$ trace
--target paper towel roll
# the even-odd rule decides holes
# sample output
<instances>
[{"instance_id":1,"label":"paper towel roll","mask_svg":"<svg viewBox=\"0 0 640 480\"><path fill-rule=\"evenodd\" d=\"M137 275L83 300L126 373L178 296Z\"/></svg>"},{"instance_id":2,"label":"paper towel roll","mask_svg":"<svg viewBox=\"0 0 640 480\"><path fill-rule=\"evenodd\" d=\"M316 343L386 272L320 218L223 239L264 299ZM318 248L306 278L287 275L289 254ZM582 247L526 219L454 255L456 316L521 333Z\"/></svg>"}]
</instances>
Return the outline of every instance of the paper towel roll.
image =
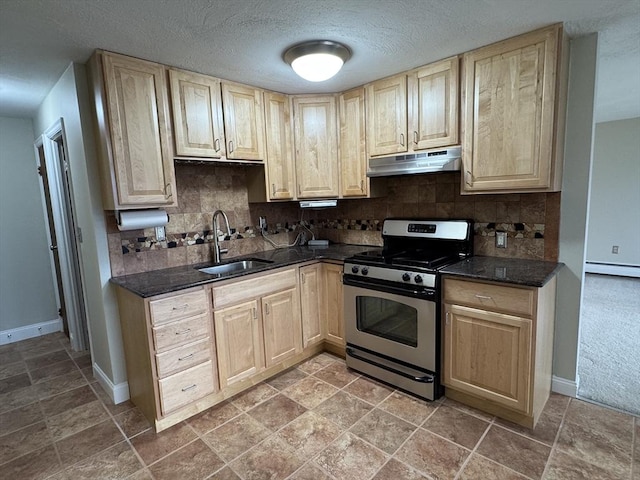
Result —
<instances>
[{"instance_id":1,"label":"paper towel roll","mask_svg":"<svg viewBox=\"0 0 640 480\"><path fill-rule=\"evenodd\" d=\"M142 229L146 228L164 226L168 223L169 219L166 211L162 209L148 209L146 210L137 210L117 212L116 216L119 230L122 231Z\"/></svg>"}]
</instances>

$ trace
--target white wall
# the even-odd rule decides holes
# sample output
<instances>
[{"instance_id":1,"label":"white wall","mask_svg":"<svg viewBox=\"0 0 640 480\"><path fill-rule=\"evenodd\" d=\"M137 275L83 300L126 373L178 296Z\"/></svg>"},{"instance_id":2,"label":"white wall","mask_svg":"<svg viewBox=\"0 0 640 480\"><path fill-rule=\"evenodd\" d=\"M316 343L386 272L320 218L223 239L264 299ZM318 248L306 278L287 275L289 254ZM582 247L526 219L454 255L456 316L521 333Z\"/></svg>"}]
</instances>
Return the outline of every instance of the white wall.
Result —
<instances>
[{"instance_id":1,"label":"white wall","mask_svg":"<svg viewBox=\"0 0 640 480\"><path fill-rule=\"evenodd\" d=\"M34 133L31 119L0 117L0 331L8 330L58 319L58 309L49 246L49 240L40 189L34 145Z\"/></svg>"},{"instance_id":2,"label":"white wall","mask_svg":"<svg viewBox=\"0 0 640 480\"><path fill-rule=\"evenodd\" d=\"M126 389L126 374L123 348L116 301L113 287L109 284L110 270L105 222L100 193L99 177L93 137L93 125L90 110L86 71L83 65L71 64L45 99L39 108L34 121L36 135L44 131L58 119L63 117L69 159L74 200L78 225L82 229L83 237L80 254L93 362L105 375L107 381L117 386L124 384Z\"/></svg>"},{"instance_id":3,"label":"white wall","mask_svg":"<svg viewBox=\"0 0 640 480\"><path fill-rule=\"evenodd\" d=\"M592 170L588 231L587 236L587 262L604 263L608 264L640 266L640 118L634 118L597 124L595 132L594 154ZM619 246L619 254L613 254L611 248L615 245Z\"/></svg>"}]
</instances>

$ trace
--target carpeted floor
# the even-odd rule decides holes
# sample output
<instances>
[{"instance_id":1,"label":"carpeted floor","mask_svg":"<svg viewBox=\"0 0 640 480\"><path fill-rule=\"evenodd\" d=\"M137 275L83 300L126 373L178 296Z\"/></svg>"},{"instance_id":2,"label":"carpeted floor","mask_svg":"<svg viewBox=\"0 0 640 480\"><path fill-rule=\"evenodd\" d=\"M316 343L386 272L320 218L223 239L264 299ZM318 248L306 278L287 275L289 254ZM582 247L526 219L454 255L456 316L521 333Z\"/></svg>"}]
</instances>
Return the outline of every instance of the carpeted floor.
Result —
<instances>
[{"instance_id":1,"label":"carpeted floor","mask_svg":"<svg viewBox=\"0 0 640 480\"><path fill-rule=\"evenodd\" d=\"M640 416L640 278L635 278L593 274L586 274L580 323L580 340L578 360L578 397L614 407Z\"/></svg>"}]
</instances>

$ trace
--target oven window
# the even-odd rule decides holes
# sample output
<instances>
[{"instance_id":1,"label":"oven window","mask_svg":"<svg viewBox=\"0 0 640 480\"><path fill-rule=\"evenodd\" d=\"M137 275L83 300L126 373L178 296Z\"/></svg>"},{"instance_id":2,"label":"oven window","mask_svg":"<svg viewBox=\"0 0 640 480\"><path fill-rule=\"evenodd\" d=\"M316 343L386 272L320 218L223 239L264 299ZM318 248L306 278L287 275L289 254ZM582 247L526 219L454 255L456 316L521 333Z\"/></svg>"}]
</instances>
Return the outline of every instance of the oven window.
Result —
<instances>
[{"instance_id":1,"label":"oven window","mask_svg":"<svg viewBox=\"0 0 640 480\"><path fill-rule=\"evenodd\" d=\"M418 313L416 309L405 304L392 300L367 296L356 296L356 305L357 327L359 331L385 338L389 340L413 347L417 347L417 339Z\"/></svg>"}]
</instances>

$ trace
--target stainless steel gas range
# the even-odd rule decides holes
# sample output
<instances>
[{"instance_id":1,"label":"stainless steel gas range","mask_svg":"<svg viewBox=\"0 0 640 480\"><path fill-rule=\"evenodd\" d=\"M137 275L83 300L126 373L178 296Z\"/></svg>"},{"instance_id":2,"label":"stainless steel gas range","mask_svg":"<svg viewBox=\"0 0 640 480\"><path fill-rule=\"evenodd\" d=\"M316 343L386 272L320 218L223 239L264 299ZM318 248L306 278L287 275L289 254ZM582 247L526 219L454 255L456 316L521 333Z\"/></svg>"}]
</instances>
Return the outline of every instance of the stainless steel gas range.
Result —
<instances>
[{"instance_id":1,"label":"stainless steel gas range","mask_svg":"<svg viewBox=\"0 0 640 480\"><path fill-rule=\"evenodd\" d=\"M351 368L426 399L433 400L441 396L440 377L440 280L439 269L472 255L473 251L473 222L469 220L446 220L394 218L383 221L383 248L366 251L345 260L343 276L345 333L347 342L346 363Z\"/></svg>"}]
</instances>

